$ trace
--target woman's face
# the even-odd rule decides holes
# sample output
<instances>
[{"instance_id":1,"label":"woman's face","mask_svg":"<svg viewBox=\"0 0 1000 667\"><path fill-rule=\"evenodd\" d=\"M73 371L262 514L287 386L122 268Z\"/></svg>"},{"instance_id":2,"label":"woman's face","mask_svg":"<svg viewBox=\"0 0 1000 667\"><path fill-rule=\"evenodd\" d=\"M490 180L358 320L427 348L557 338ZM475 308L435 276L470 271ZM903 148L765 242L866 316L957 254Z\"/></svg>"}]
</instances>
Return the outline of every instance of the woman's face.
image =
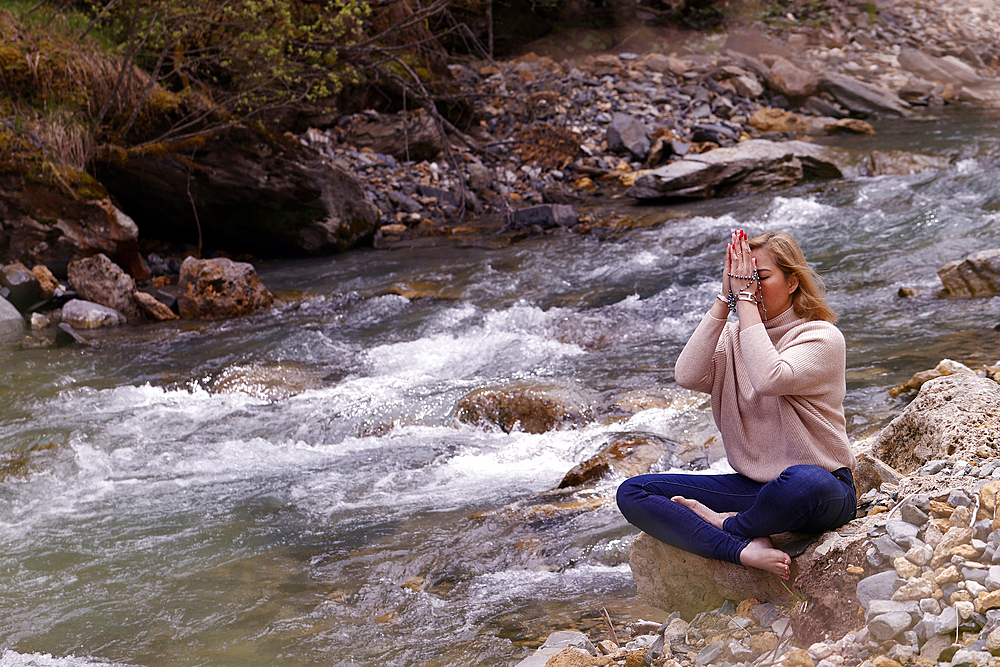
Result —
<instances>
[{"instance_id":1,"label":"woman's face","mask_svg":"<svg viewBox=\"0 0 1000 667\"><path fill-rule=\"evenodd\" d=\"M783 313L792 306L792 295L798 286L798 279L794 276L786 276L775 264L770 252L762 247L751 251L752 257L756 259L756 265L760 278L760 286L763 298L763 306L766 311L766 318L771 319Z\"/></svg>"}]
</instances>

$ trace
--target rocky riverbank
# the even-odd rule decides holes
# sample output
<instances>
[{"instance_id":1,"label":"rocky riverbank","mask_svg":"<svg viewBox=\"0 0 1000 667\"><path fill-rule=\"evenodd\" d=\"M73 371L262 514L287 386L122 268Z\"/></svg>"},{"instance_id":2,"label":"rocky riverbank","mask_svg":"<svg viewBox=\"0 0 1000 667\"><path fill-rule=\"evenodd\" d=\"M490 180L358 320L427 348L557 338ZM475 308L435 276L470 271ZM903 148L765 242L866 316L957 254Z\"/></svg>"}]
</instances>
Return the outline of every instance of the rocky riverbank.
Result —
<instances>
[{"instance_id":1,"label":"rocky riverbank","mask_svg":"<svg viewBox=\"0 0 1000 667\"><path fill-rule=\"evenodd\" d=\"M825 173L782 173L780 179L734 176L744 190L715 187L655 190L643 185L672 164L690 181L691 165L707 161L702 155L758 137L781 142L847 132L873 132L866 119L926 112L951 104L995 105L1000 98L997 80L1000 50L994 38L1000 28L1000 9L988 2L828 1L796 4L785 15L751 31L692 36L683 44L649 37L645 53L621 51L564 60L532 53L505 63L452 67L455 82L478 96L482 118L463 138L453 133L446 143L431 118L420 112L389 117L371 112L341 119L334 128L308 130L300 139L359 176L367 197L382 213L375 244L386 245L420 236L473 236L496 230L523 232L629 224L596 212L596 204L638 197L708 196L783 186ZM942 156L919 156L895 162L874 154L862 169L871 175L947 167Z\"/></svg>"},{"instance_id":2,"label":"rocky riverbank","mask_svg":"<svg viewBox=\"0 0 1000 667\"><path fill-rule=\"evenodd\" d=\"M793 555L792 577L786 586L772 575L683 553L642 534L631 544L630 562L641 602L663 609L665 618L631 622L618 637L610 621L608 638L559 634L522 663L523 667L575 665L784 665L833 667L919 665L983 665L1000 663L1000 513L997 499L1000 492L1000 389L995 378L998 365L978 372L946 359L935 370L917 374L901 390L920 390L908 407L876 436L856 444L859 518L822 536L777 535L774 542Z\"/></svg>"}]
</instances>

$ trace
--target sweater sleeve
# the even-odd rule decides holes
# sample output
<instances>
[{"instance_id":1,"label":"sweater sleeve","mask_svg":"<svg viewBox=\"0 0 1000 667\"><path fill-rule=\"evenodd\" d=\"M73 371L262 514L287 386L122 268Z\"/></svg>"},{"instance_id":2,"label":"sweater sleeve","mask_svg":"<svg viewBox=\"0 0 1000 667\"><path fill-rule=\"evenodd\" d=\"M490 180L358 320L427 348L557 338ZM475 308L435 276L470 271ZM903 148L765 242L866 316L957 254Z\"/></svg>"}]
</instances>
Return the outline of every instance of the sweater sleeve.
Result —
<instances>
[{"instance_id":1,"label":"sweater sleeve","mask_svg":"<svg viewBox=\"0 0 1000 667\"><path fill-rule=\"evenodd\" d=\"M754 325L740 332L740 342L745 366L751 383L755 391L762 395L772 396L793 395L813 395L827 392L832 382L843 382L843 373L836 373L833 369L844 368L846 361L846 346L842 333L832 324L819 321L812 323L779 351L771 341L763 324Z\"/></svg>"},{"instance_id":2,"label":"sweater sleeve","mask_svg":"<svg viewBox=\"0 0 1000 667\"><path fill-rule=\"evenodd\" d=\"M726 325L726 321L715 318L710 313L706 313L679 356L675 365L675 379L680 386L692 390L711 393L714 379L714 368L713 361L720 337Z\"/></svg>"}]
</instances>

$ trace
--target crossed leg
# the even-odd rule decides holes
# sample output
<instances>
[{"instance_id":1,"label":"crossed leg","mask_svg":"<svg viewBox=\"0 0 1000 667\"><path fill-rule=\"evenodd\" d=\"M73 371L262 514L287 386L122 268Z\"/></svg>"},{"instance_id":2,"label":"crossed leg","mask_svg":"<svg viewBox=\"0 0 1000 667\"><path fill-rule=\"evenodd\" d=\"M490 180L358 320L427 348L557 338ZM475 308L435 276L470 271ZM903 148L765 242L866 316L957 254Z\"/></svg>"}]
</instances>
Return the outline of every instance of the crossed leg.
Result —
<instances>
[{"instance_id":1,"label":"crossed leg","mask_svg":"<svg viewBox=\"0 0 1000 667\"><path fill-rule=\"evenodd\" d=\"M771 572L787 580L789 576L791 559L788 554L775 548L769 537L759 537L752 540L740 553L739 558L743 565ZM711 525L721 530L725 519L734 516L737 512L716 512L698 501L680 496L673 496L671 500L685 506Z\"/></svg>"}]
</instances>

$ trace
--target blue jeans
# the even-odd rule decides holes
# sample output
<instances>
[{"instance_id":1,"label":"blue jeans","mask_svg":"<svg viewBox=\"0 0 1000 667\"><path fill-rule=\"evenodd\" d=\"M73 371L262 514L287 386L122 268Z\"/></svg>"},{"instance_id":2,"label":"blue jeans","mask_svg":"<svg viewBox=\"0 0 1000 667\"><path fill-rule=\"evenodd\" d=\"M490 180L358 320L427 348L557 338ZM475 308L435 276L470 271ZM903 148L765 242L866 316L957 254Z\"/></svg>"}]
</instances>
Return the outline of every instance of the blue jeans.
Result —
<instances>
[{"instance_id":1,"label":"blue jeans","mask_svg":"<svg viewBox=\"0 0 1000 667\"><path fill-rule=\"evenodd\" d=\"M664 543L704 557L740 563L740 552L755 538L790 531L819 533L839 527L855 517L856 497L851 471L845 467L832 472L813 465L797 465L787 468L773 481L761 483L739 474L704 475L694 474L650 474L633 477L622 483L617 492L617 504L628 522ZM723 530L713 526L686 507L670 499L678 495L698 501L717 512L737 512L723 522Z\"/></svg>"}]
</instances>

